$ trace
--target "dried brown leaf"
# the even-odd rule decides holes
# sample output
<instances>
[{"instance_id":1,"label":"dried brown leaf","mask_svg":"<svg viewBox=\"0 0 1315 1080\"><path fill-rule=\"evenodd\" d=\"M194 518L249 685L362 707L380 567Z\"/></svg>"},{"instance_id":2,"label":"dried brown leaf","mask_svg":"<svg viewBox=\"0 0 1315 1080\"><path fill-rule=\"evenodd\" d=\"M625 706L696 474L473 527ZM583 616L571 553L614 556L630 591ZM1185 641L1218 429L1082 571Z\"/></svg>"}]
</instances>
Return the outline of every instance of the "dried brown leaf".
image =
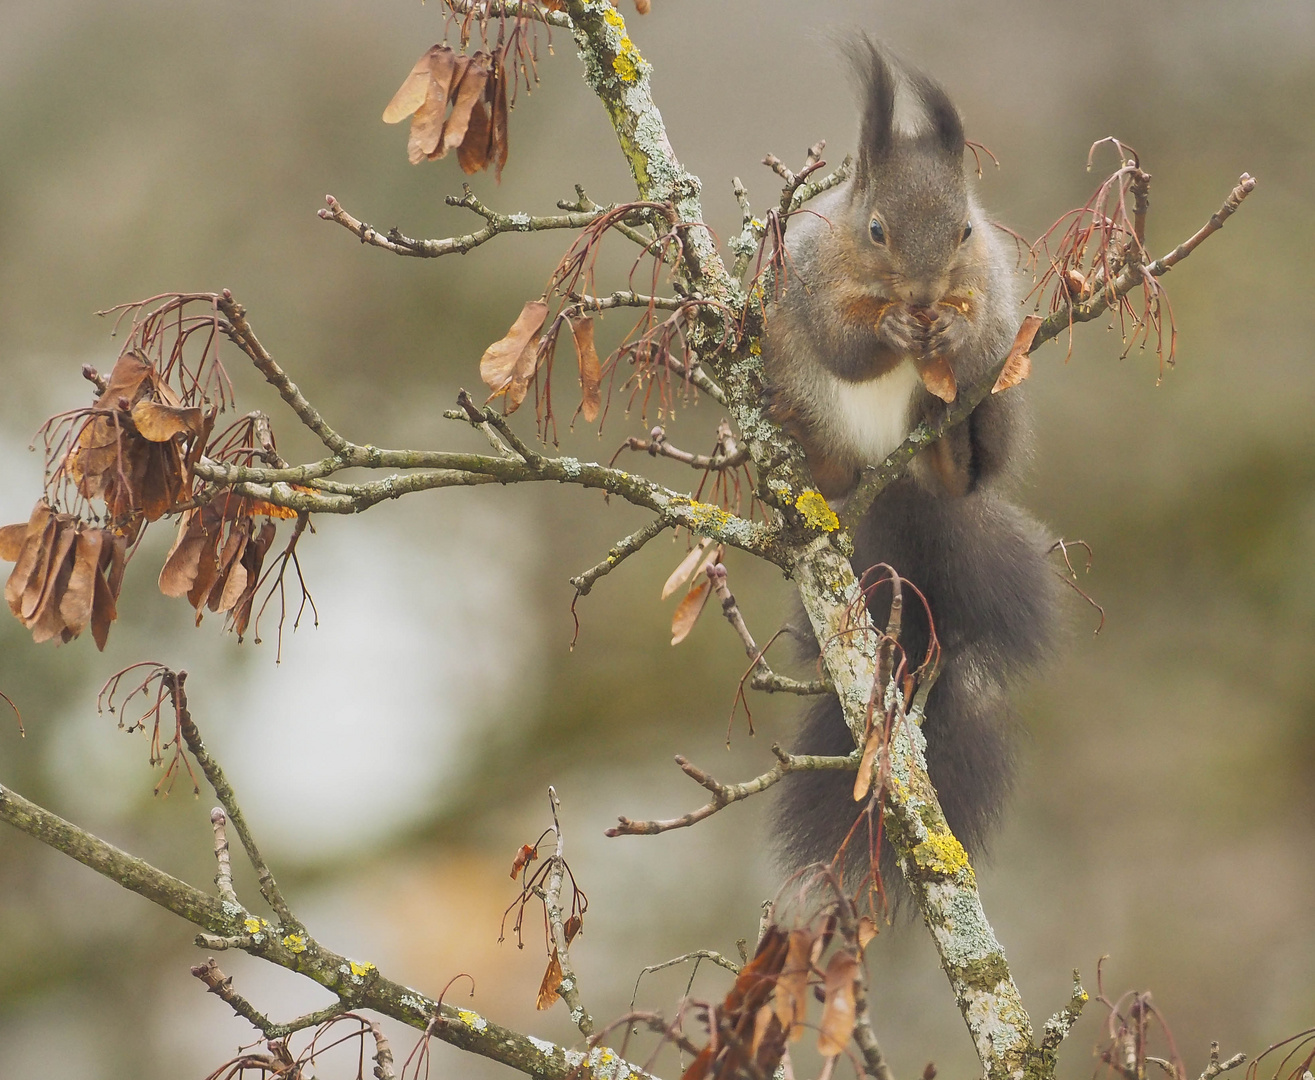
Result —
<instances>
[{"instance_id":1,"label":"dried brown leaf","mask_svg":"<svg viewBox=\"0 0 1315 1080\"><path fill-rule=\"evenodd\" d=\"M440 53L444 51L451 54L451 48L441 43L433 46L422 55L386 107L382 116L383 122L390 124L398 123L415 112L425 101L431 82L431 74L434 63Z\"/></svg>"},{"instance_id":2,"label":"dried brown leaf","mask_svg":"<svg viewBox=\"0 0 1315 1080\"><path fill-rule=\"evenodd\" d=\"M710 1045L701 1050L694 1058L683 1074L681 1080L704 1080L715 1055L715 1048Z\"/></svg>"},{"instance_id":3,"label":"dried brown leaf","mask_svg":"<svg viewBox=\"0 0 1315 1080\"><path fill-rule=\"evenodd\" d=\"M131 409L136 402L149 393L152 387L152 368L141 353L134 350L119 356L107 380L106 389L97 400L96 407L102 409Z\"/></svg>"},{"instance_id":4,"label":"dried brown leaf","mask_svg":"<svg viewBox=\"0 0 1315 1080\"><path fill-rule=\"evenodd\" d=\"M37 544L35 560L20 597L17 615L29 628L42 599L46 593L58 564L53 561L61 536L61 519L63 515L51 514L42 530Z\"/></svg>"},{"instance_id":5,"label":"dried brown leaf","mask_svg":"<svg viewBox=\"0 0 1315 1080\"><path fill-rule=\"evenodd\" d=\"M879 933L879 929L871 917L865 915L858 918L857 937L860 949L864 949Z\"/></svg>"},{"instance_id":6,"label":"dried brown leaf","mask_svg":"<svg viewBox=\"0 0 1315 1080\"><path fill-rule=\"evenodd\" d=\"M15 615L21 617L21 599L41 556L42 545L50 540L46 536L47 526L52 529L51 538L53 538L53 514L49 506L40 501L34 508L28 523L22 527L23 533L22 545L15 559L15 565L6 584L5 597Z\"/></svg>"},{"instance_id":7,"label":"dried brown leaf","mask_svg":"<svg viewBox=\"0 0 1315 1080\"><path fill-rule=\"evenodd\" d=\"M824 1057L832 1057L843 1052L853 1034L855 1022L855 998L854 989L859 960L852 954L841 949L832 955L825 972L825 1003L819 1027L818 1052Z\"/></svg>"},{"instance_id":8,"label":"dried brown leaf","mask_svg":"<svg viewBox=\"0 0 1315 1080\"><path fill-rule=\"evenodd\" d=\"M528 844L523 844L518 851L513 863L510 876L514 880L529 862L538 858L537 848Z\"/></svg>"},{"instance_id":9,"label":"dried brown leaf","mask_svg":"<svg viewBox=\"0 0 1315 1080\"><path fill-rule=\"evenodd\" d=\"M482 101L476 101L471 111L468 127L463 140L458 148L458 162L463 172L469 175L487 168L491 150L491 128L489 116Z\"/></svg>"},{"instance_id":10,"label":"dried brown leaf","mask_svg":"<svg viewBox=\"0 0 1315 1080\"><path fill-rule=\"evenodd\" d=\"M797 929L790 932L786 959L776 985L775 1012L782 1028L792 1041L802 1036L806 1018L808 981L812 970L811 955L814 935L805 929Z\"/></svg>"},{"instance_id":11,"label":"dried brown leaf","mask_svg":"<svg viewBox=\"0 0 1315 1080\"><path fill-rule=\"evenodd\" d=\"M582 414L586 422L593 422L597 416L601 405L601 366L594 340L594 324L591 318L584 316L570 318L573 339L576 347L582 393Z\"/></svg>"},{"instance_id":12,"label":"dried brown leaf","mask_svg":"<svg viewBox=\"0 0 1315 1080\"><path fill-rule=\"evenodd\" d=\"M1024 320L1014 340L1009 354L998 378L992 389L993 395L1023 382L1030 375L1031 365L1029 352L1042 320L1039 316L1029 315Z\"/></svg>"},{"instance_id":13,"label":"dried brown leaf","mask_svg":"<svg viewBox=\"0 0 1315 1080\"><path fill-rule=\"evenodd\" d=\"M953 403L957 396L957 382L949 360L943 357L934 358L920 358L915 361L915 365L925 387L929 392L947 403Z\"/></svg>"},{"instance_id":14,"label":"dried brown leaf","mask_svg":"<svg viewBox=\"0 0 1315 1080\"><path fill-rule=\"evenodd\" d=\"M536 1000L536 1009L541 1011L550 1008L559 998L558 988L562 981L563 975L556 947L551 953L548 965L541 983Z\"/></svg>"},{"instance_id":15,"label":"dried brown leaf","mask_svg":"<svg viewBox=\"0 0 1315 1080\"><path fill-rule=\"evenodd\" d=\"M202 410L196 407L177 407L158 403L144 398L132 407L131 415L138 432L150 442L161 443L168 441L181 434L190 435L194 438L204 437L205 422Z\"/></svg>"},{"instance_id":16,"label":"dried brown leaf","mask_svg":"<svg viewBox=\"0 0 1315 1080\"><path fill-rule=\"evenodd\" d=\"M26 624L32 630L34 642L41 643L62 634L66 626L60 611L61 603L74 567L74 552L77 536L77 531L71 518L58 514L59 527L44 585L37 604Z\"/></svg>"},{"instance_id":17,"label":"dried brown leaf","mask_svg":"<svg viewBox=\"0 0 1315 1080\"><path fill-rule=\"evenodd\" d=\"M110 624L117 619L116 592L103 575L102 570L98 568L94 581L94 594L91 621L92 634L98 650L104 650L107 640Z\"/></svg>"},{"instance_id":18,"label":"dried brown leaf","mask_svg":"<svg viewBox=\"0 0 1315 1080\"><path fill-rule=\"evenodd\" d=\"M181 517L175 539L162 567L158 580L158 587L164 595L172 597L183 596L191 589L197 578L202 554L209 542L202 529L202 512L194 508Z\"/></svg>"},{"instance_id":19,"label":"dried brown leaf","mask_svg":"<svg viewBox=\"0 0 1315 1080\"><path fill-rule=\"evenodd\" d=\"M506 336L488 347L481 358L480 367L481 378L491 390L490 400L505 393L508 413L514 412L522 402L537 364L538 335L548 313L548 305L540 300L527 302Z\"/></svg>"},{"instance_id":20,"label":"dried brown leaf","mask_svg":"<svg viewBox=\"0 0 1315 1080\"><path fill-rule=\"evenodd\" d=\"M98 529L78 529L76 536L73 568L63 595L60 599L60 613L67 635L66 640L79 636L91 620L95 591L95 580L100 568L104 533Z\"/></svg>"},{"instance_id":21,"label":"dried brown leaf","mask_svg":"<svg viewBox=\"0 0 1315 1080\"><path fill-rule=\"evenodd\" d=\"M264 559L274 540L277 528L273 521L267 520L262 525L256 537L247 543L242 556L242 564L246 572L247 585L239 600L231 607L229 626L241 640L248 626L253 603L260 581L260 575Z\"/></svg>"},{"instance_id":22,"label":"dried brown leaf","mask_svg":"<svg viewBox=\"0 0 1315 1080\"><path fill-rule=\"evenodd\" d=\"M670 643L674 646L680 644L691 632L705 606L711 591L711 583L706 578L693 586L676 608L672 620L672 638Z\"/></svg>"},{"instance_id":23,"label":"dried brown leaf","mask_svg":"<svg viewBox=\"0 0 1315 1080\"><path fill-rule=\"evenodd\" d=\"M449 47L436 47L439 51L433 54L426 95L412 120L408 143L408 158L412 164L417 164L433 153L441 146L450 95L467 63L467 58L456 55Z\"/></svg>"},{"instance_id":24,"label":"dried brown leaf","mask_svg":"<svg viewBox=\"0 0 1315 1080\"><path fill-rule=\"evenodd\" d=\"M19 558L26 540L28 529L28 523L20 523L0 527L0 560L16 563Z\"/></svg>"},{"instance_id":25,"label":"dried brown leaf","mask_svg":"<svg viewBox=\"0 0 1315 1080\"><path fill-rule=\"evenodd\" d=\"M450 96L453 100L452 111L444 127L440 144L428 154L431 159L441 158L464 143L471 120L473 111L484 95L485 86L491 72L488 54L478 51L466 59L459 83L454 82Z\"/></svg>"}]
</instances>

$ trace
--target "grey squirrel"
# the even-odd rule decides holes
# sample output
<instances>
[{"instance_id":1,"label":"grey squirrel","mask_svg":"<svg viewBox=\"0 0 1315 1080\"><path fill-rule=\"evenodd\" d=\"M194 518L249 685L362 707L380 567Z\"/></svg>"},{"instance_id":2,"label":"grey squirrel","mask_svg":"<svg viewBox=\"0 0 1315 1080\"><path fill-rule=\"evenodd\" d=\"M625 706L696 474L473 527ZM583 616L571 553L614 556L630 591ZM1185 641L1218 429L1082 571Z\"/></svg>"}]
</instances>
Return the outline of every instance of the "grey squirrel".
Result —
<instances>
[{"instance_id":1,"label":"grey squirrel","mask_svg":"<svg viewBox=\"0 0 1315 1080\"><path fill-rule=\"evenodd\" d=\"M965 144L961 118L943 89L923 73L899 67L862 35L847 50L861 79L862 115L853 176L793 218L787 236L788 284L768 319L763 345L765 398L769 413L801 442L818 489L833 502L850 492L862 467L881 462L923 418L933 419L1007 352L1020 320L1011 254L969 192L964 166ZM1047 564L1048 537L1040 525L1001 495L1027 453L1027 425L1019 389L986 398L966 420L919 454L906 474L881 493L855 531L852 564L857 574L885 562L925 594L943 653L941 673L928 698L924 727L929 773L952 829L971 854L978 852L1010 786L1013 764L1008 685L1046 656L1055 630L1058 580ZM822 771L789 774L781 784L773 815L782 859L788 869L834 857L863 807L852 799L853 773ZM846 754L855 748L836 698L823 698L804 716L794 750L801 753ZM929 641L929 624L919 602L905 589L901 640L911 669L920 663ZM845 876L855 883L868 871L869 831L861 824L847 850ZM891 588L881 587L868 600L875 625L886 626ZM883 846L882 870L887 886L902 891L889 843Z\"/></svg>"}]
</instances>

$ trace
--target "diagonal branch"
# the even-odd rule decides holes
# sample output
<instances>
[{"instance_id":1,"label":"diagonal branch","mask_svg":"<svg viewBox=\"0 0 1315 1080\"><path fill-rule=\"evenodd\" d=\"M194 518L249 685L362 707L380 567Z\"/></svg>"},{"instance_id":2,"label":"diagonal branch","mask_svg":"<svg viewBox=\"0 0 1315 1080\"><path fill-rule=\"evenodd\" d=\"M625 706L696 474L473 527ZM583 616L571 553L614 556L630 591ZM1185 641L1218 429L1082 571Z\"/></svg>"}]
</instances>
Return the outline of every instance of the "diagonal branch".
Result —
<instances>
[{"instance_id":1,"label":"diagonal branch","mask_svg":"<svg viewBox=\"0 0 1315 1080\"><path fill-rule=\"evenodd\" d=\"M0 785L0 819L211 934L244 939L243 951L308 977L338 995L344 1004L389 1016L459 1048L502 1063L540 1080L615 1080L622 1067L639 1080L648 1080L649 1074L606 1047L596 1047L587 1054L502 1027L471 1010L455 1008L386 978L373 964L355 961L329 950L304 931L274 927L237 906L211 896L62 819Z\"/></svg>"}]
</instances>

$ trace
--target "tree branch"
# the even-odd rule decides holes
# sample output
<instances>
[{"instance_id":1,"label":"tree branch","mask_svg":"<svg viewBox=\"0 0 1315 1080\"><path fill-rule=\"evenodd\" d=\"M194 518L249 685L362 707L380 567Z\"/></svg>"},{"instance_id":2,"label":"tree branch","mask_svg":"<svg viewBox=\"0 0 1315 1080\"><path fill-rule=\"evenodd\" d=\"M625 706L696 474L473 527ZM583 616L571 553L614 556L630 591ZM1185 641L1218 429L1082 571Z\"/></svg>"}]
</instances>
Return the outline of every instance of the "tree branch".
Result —
<instances>
[{"instance_id":1,"label":"tree branch","mask_svg":"<svg viewBox=\"0 0 1315 1080\"><path fill-rule=\"evenodd\" d=\"M347 212L331 194L326 196L327 206L316 212L320 218L340 225L358 237L363 244L378 247L398 255L422 258L435 258L450 254L465 254L502 233L524 233L561 229L582 229L614 208L600 207L594 210L554 215L535 216L520 212L502 214L487 208L466 185L463 196L446 196L447 205L469 208L487 221L485 226L469 234L441 239L415 239L407 236L395 227L384 234Z\"/></svg>"},{"instance_id":2,"label":"tree branch","mask_svg":"<svg viewBox=\"0 0 1315 1080\"><path fill-rule=\"evenodd\" d=\"M640 1080L649 1079L647 1071L624 1061L613 1051L600 1046L585 1054L499 1026L475 1012L445 1004L384 977L373 964L354 961L328 950L307 933L276 927L247 913L240 905L227 904L125 852L0 786L0 819L212 934L245 939L244 951L309 978L337 994L344 1004L386 1015L421 1030L429 1029L438 1039L543 1080L614 1080L622 1066ZM238 930L254 926L245 936Z\"/></svg>"}]
</instances>

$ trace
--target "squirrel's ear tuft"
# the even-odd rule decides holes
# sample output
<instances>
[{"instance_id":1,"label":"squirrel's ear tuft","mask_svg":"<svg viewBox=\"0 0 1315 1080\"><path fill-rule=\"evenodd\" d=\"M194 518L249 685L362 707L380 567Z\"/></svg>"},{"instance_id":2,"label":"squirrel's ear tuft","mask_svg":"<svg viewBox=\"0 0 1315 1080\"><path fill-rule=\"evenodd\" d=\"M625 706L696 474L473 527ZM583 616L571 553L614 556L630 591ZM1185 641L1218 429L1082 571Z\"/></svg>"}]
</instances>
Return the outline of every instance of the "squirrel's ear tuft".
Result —
<instances>
[{"instance_id":1,"label":"squirrel's ear tuft","mask_svg":"<svg viewBox=\"0 0 1315 1080\"><path fill-rule=\"evenodd\" d=\"M928 133L939 148L956 160L960 159L964 151L965 139L961 117L944 89L930 77L920 72L910 72L908 76L910 85L922 104L928 123Z\"/></svg>"},{"instance_id":2,"label":"squirrel's ear tuft","mask_svg":"<svg viewBox=\"0 0 1315 1080\"><path fill-rule=\"evenodd\" d=\"M844 44L844 50L860 80L862 109L856 167L856 176L860 186L866 186L873 173L892 147L896 76L882 49L865 34L861 33Z\"/></svg>"}]
</instances>

